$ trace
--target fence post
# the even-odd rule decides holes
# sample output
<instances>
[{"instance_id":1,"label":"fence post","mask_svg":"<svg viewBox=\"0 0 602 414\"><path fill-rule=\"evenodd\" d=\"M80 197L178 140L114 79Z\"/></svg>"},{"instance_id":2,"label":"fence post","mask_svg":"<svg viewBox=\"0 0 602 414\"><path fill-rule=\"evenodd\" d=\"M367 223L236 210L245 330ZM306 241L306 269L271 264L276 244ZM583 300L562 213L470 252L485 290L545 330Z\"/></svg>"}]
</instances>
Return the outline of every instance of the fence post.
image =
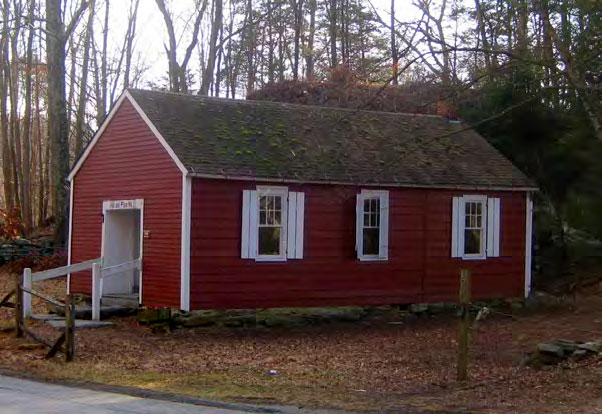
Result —
<instances>
[{"instance_id":1,"label":"fence post","mask_svg":"<svg viewBox=\"0 0 602 414\"><path fill-rule=\"evenodd\" d=\"M101 268L99 263L94 263L92 267L92 320L97 321L101 320L100 319L101 289Z\"/></svg>"},{"instance_id":2,"label":"fence post","mask_svg":"<svg viewBox=\"0 0 602 414\"><path fill-rule=\"evenodd\" d=\"M66 299L65 318L65 361L70 363L73 359L75 350L75 296L71 294L68 294Z\"/></svg>"},{"instance_id":3,"label":"fence post","mask_svg":"<svg viewBox=\"0 0 602 414\"><path fill-rule=\"evenodd\" d=\"M21 286L21 282L22 276L17 274L16 280L15 301L15 318L16 338L23 338L23 292Z\"/></svg>"},{"instance_id":4,"label":"fence post","mask_svg":"<svg viewBox=\"0 0 602 414\"><path fill-rule=\"evenodd\" d=\"M27 292L23 291L23 298L22 302L23 308L23 319L27 318L31 316L31 294ZM30 268L25 268L23 274L23 287L30 289L32 288L32 273Z\"/></svg>"},{"instance_id":5,"label":"fence post","mask_svg":"<svg viewBox=\"0 0 602 414\"><path fill-rule=\"evenodd\" d=\"M460 381L465 381L468 377L468 358L469 346L470 312L471 290L471 278L470 271L466 269L462 269L460 273L460 287L459 294L460 312L459 333L458 350L457 373L457 379Z\"/></svg>"}]
</instances>

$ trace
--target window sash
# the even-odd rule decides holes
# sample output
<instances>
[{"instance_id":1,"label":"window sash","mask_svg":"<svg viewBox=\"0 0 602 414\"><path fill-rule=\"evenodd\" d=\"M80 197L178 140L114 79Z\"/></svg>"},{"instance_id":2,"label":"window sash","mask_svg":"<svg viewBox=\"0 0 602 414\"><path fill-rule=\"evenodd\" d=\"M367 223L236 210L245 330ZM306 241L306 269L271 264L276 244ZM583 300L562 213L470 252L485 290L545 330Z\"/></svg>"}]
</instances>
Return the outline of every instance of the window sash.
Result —
<instances>
[{"instance_id":1,"label":"window sash","mask_svg":"<svg viewBox=\"0 0 602 414\"><path fill-rule=\"evenodd\" d=\"M462 237L461 253L463 258L468 259L480 259L486 257L486 226L487 216L486 212L487 200L487 196L464 196L461 205L460 230ZM478 234L478 252L466 252L469 245L467 236L474 233Z\"/></svg>"},{"instance_id":2,"label":"window sash","mask_svg":"<svg viewBox=\"0 0 602 414\"><path fill-rule=\"evenodd\" d=\"M363 190L357 195L356 216L356 247L358 259L363 261L378 260L388 260L388 191ZM366 241L369 234L375 241L370 247ZM369 251L365 250L369 247L373 248Z\"/></svg>"},{"instance_id":3,"label":"window sash","mask_svg":"<svg viewBox=\"0 0 602 414\"><path fill-rule=\"evenodd\" d=\"M278 187L258 187L257 192L257 201L258 205L257 212L257 224L256 239L257 253L256 260L286 260L287 253L286 249L287 241L287 226L288 192L286 188ZM260 242L261 234L261 229L271 229L278 230L278 254L261 253L262 246Z\"/></svg>"}]
</instances>

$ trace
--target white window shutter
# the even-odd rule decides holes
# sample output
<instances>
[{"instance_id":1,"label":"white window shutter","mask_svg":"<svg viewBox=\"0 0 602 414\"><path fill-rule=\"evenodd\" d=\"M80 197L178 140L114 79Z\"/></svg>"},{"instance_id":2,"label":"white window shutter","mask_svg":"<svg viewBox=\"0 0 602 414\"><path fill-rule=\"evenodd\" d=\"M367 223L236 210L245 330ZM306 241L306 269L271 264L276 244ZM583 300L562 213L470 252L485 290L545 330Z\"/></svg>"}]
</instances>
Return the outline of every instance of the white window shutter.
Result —
<instances>
[{"instance_id":1,"label":"white window shutter","mask_svg":"<svg viewBox=\"0 0 602 414\"><path fill-rule=\"evenodd\" d=\"M250 229L250 207L251 191L247 190L243 190L242 215L241 247L241 258L245 259L249 259L249 249L250 245L249 241Z\"/></svg>"},{"instance_id":2,"label":"white window shutter","mask_svg":"<svg viewBox=\"0 0 602 414\"><path fill-rule=\"evenodd\" d=\"M249 254L248 258L254 259L257 257L258 245L257 247L258 239L258 196L257 191L253 190L254 191L250 191L249 202Z\"/></svg>"},{"instance_id":3,"label":"white window shutter","mask_svg":"<svg viewBox=\"0 0 602 414\"><path fill-rule=\"evenodd\" d=\"M500 198L488 198L487 203L487 257L500 257L500 225L501 219Z\"/></svg>"},{"instance_id":4,"label":"white window shutter","mask_svg":"<svg viewBox=\"0 0 602 414\"><path fill-rule=\"evenodd\" d=\"M363 208L364 198L362 194L357 194L356 197L356 241L355 246L358 257L362 255L363 249Z\"/></svg>"},{"instance_id":5,"label":"white window shutter","mask_svg":"<svg viewBox=\"0 0 602 414\"><path fill-rule=\"evenodd\" d=\"M295 259L303 259L304 239L304 202L305 200L304 193L298 191L297 195L296 216L296 231L295 254Z\"/></svg>"},{"instance_id":6,"label":"white window shutter","mask_svg":"<svg viewBox=\"0 0 602 414\"><path fill-rule=\"evenodd\" d=\"M452 202L452 223L451 246L451 257L461 257L462 255L460 239L461 226L460 222L462 218L462 213L461 209L462 205L462 197L453 197Z\"/></svg>"},{"instance_id":7,"label":"white window shutter","mask_svg":"<svg viewBox=\"0 0 602 414\"><path fill-rule=\"evenodd\" d=\"M289 192L288 195L287 230L287 258L295 258L296 244L296 226L297 204L297 192Z\"/></svg>"},{"instance_id":8,"label":"white window shutter","mask_svg":"<svg viewBox=\"0 0 602 414\"><path fill-rule=\"evenodd\" d=\"M388 193L380 196L380 216L379 249L379 258L384 259L388 259L388 252L389 230L389 200Z\"/></svg>"}]
</instances>

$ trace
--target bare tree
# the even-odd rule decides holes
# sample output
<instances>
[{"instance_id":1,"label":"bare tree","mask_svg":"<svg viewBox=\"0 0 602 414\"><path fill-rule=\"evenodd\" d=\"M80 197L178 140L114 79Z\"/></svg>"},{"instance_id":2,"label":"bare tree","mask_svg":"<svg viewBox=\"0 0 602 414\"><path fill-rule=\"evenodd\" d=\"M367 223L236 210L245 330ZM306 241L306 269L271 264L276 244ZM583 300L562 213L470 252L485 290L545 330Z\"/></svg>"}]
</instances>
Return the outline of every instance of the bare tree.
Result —
<instances>
[{"instance_id":1,"label":"bare tree","mask_svg":"<svg viewBox=\"0 0 602 414\"><path fill-rule=\"evenodd\" d=\"M198 42L198 36L201 24L207 5L207 0L197 1L195 15L191 37L191 41L186 48L182 62L178 62L177 52L178 48L176 34L173 22L173 18L166 5L164 0L156 0L156 3L163 16L166 26L169 42L169 44L164 46L168 59L170 86L170 90L176 92L188 92L187 68L195 48Z\"/></svg>"},{"instance_id":2,"label":"bare tree","mask_svg":"<svg viewBox=\"0 0 602 414\"><path fill-rule=\"evenodd\" d=\"M56 244L63 244L66 236L67 190L64 181L69 172L69 127L67 119L67 108L65 94L65 48L67 40L70 36L88 4L86 0L82 0L78 8L68 23L63 20L62 0L46 0L46 46L48 71L47 69L48 123L48 138L51 148L54 202L54 212L56 219L55 240Z\"/></svg>"}]
</instances>

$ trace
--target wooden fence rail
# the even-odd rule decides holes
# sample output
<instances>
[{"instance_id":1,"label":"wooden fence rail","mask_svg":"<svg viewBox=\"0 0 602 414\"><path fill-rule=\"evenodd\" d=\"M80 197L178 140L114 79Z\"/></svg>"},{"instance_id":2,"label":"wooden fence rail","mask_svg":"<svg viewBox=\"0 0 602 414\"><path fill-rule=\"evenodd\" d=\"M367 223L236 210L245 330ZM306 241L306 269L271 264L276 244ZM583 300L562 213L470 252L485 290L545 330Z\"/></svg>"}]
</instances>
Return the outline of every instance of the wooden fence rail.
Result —
<instances>
[{"instance_id":1,"label":"wooden fence rail","mask_svg":"<svg viewBox=\"0 0 602 414\"><path fill-rule=\"evenodd\" d=\"M102 258L97 258L88 261L34 273L28 268L24 269L23 274L17 278L16 288L0 300L0 306L15 308L15 318L16 336L20 338L26 335L50 348L45 358L51 358L58 352L63 352L66 362L73 361L75 351L75 296L68 293L64 303L49 297L33 289L33 283L58 277L85 270L92 269L92 320L100 320L100 305L102 294L102 280L133 269L141 269L142 264L140 259L107 267L102 269ZM26 325L26 321L31 315L31 295L38 297L44 301L64 310L65 318L65 330L54 342L39 336ZM9 302L12 296L16 297L14 303Z\"/></svg>"}]
</instances>

